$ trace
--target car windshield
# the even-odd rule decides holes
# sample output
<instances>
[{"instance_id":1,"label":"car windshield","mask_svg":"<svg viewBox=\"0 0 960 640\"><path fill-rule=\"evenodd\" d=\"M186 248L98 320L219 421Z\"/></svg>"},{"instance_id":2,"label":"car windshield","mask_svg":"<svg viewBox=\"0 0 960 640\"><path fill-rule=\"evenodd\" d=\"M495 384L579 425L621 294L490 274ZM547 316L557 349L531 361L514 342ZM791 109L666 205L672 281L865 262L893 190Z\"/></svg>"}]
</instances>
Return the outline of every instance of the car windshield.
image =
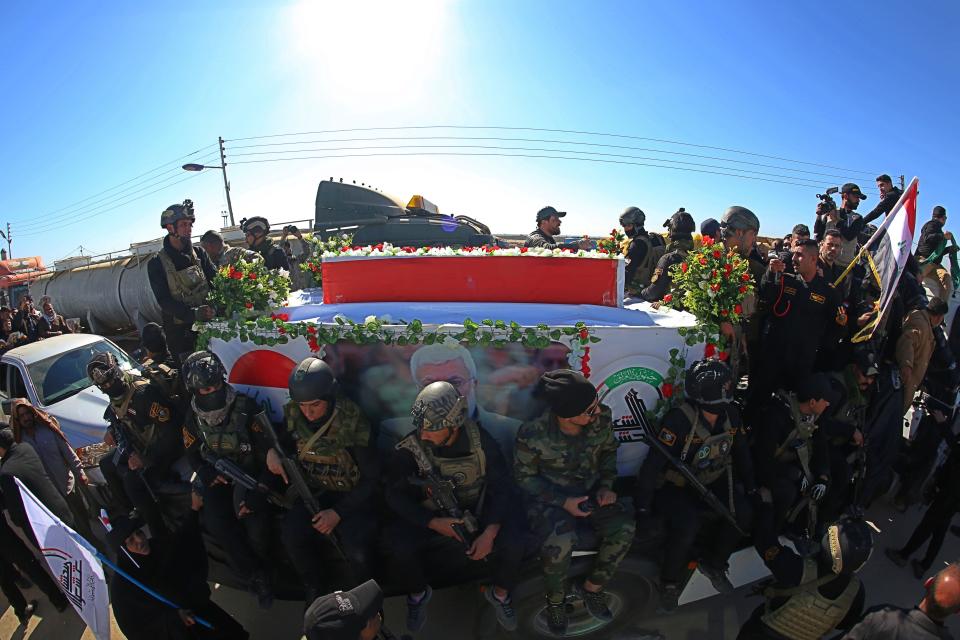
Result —
<instances>
[{"instance_id":1,"label":"car windshield","mask_svg":"<svg viewBox=\"0 0 960 640\"><path fill-rule=\"evenodd\" d=\"M138 366L125 352L107 340L102 340L35 362L27 367L41 404L47 406L76 394L92 385L86 371L87 364L96 353L111 353L116 357L122 369L128 371L139 370Z\"/></svg>"}]
</instances>

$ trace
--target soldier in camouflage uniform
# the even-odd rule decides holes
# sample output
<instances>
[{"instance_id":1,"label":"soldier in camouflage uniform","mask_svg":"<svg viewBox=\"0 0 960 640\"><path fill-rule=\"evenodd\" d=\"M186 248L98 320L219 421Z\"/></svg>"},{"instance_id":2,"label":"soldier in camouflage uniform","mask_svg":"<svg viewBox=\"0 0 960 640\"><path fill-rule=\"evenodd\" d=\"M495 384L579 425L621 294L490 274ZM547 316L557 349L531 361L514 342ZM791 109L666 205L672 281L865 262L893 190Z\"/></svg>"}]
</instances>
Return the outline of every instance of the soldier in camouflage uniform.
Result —
<instances>
[{"instance_id":1,"label":"soldier in camouflage uniform","mask_svg":"<svg viewBox=\"0 0 960 640\"><path fill-rule=\"evenodd\" d=\"M496 439L468 415L468 401L450 382L438 381L425 386L417 396L411 412L415 429L400 440L387 464L386 502L397 517L385 530L383 534L391 577L407 595L407 628L415 634L422 629L426 619L426 606L433 594L424 574L423 553L428 548L432 562L456 566L466 558L474 562L487 560L493 585L485 591L485 597L494 609L500 625L509 631L516 630L517 622L510 595L519 580L519 573L528 539L524 512L518 505L518 496ZM451 504L438 507L451 495ZM453 502L460 513L450 513Z\"/></svg>"},{"instance_id":2,"label":"soldier in camouflage uniform","mask_svg":"<svg viewBox=\"0 0 960 640\"><path fill-rule=\"evenodd\" d=\"M270 445L256 417L264 411L253 398L238 392L226 381L227 374L219 358L209 351L200 351L190 355L183 364L183 379L190 396L184 439L188 459L199 480L204 505L200 515L203 525L217 540L226 552L234 569L257 597L261 608L268 609L272 604L273 596L264 561L269 555L270 526L274 513L267 500L268 483L277 479L266 470L265 459ZM219 459L227 460L262 485L261 491L247 489L225 473L217 470L216 465Z\"/></svg>"},{"instance_id":3,"label":"soldier in camouflage uniform","mask_svg":"<svg viewBox=\"0 0 960 640\"><path fill-rule=\"evenodd\" d=\"M746 496L755 492L752 463L739 412L732 402L732 377L729 367L717 360L702 360L693 364L685 373L684 386L687 397L683 403L669 410L662 419L657 438L668 452L691 471L696 478L735 518L741 530L749 530L753 514ZM742 536L724 517L720 511L711 507L685 477L657 450L651 448L639 471L636 496L637 510L641 520L649 519L652 505L664 519L669 543L664 547L660 578L660 612L671 613L676 610L681 589L698 533L708 525L717 525L698 567L719 592L728 593L734 590L726 575L727 562Z\"/></svg>"},{"instance_id":4,"label":"soldier in camouflage uniform","mask_svg":"<svg viewBox=\"0 0 960 640\"><path fill-rule=\"evenodd\" d=\"M263 259L259 253L240 247L231 247L226 245L221 234L214 230L208 230L201 236L200 241L201 246L217 269L236 264L240 259L250 262L258 261Z\"/></svg>"},{"instance_id":5,"label":"soldier in camouflage uniform","mask_svg":"<svg viewBox=\"0 0 960 640\"><path fill-rule=\"evenodd\" d=\"M529 500L528 520L541 541L541 557L546 592L548 625L554 634L566 633L565 583L577 535L578 523L593 527L601 540L594 566L583 583L573 585L573 592L582 598L589 612L597 619L608 621L612 619L603 589L630 548L636 530L631 499L618 497L612 488L617 475L617 452L619 445L613 434L610 409L600 404L595 386L579 373L562 369L545 373L538 382L537 393L546 399L550 408L542 416L521 426L515 446L514 476Z\"/></svg>"},{"instance_id":6,"label":"soldier in camouflage uniform","mask_svg":"<svg viewBox=\"0 0 960 640\"><path fill-rule=\"evenodd\" d=\"M290 401L284 407L286 431L277 435L293 444L283 449L291 451L320 508L317 514L310 513L299 498L285 516L282 527L283 543L307 589L307 603L333 588L349 588L356 581L370 576L369 553L377 528L374 497L379 471L376 455L370 444L370 424L357 405L339 392L339 385L329 366L318 358L308 357L295 368L289 379ZM337 576L332 585L323 583L331 573L329 564L331 548L325 536L335 536L350 563L347 575ZM267 467L288 481L278 452L271 448L267 454Z\"/></svg>"}]
</instances>

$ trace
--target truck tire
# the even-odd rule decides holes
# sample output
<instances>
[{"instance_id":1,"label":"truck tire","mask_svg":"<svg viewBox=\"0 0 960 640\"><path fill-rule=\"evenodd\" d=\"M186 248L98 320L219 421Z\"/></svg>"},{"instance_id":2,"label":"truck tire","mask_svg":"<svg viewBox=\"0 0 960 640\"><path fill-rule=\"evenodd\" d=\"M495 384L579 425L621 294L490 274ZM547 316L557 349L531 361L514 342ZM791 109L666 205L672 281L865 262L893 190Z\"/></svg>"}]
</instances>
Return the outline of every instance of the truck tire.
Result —
<instances>
[{"instance_id":1,"label":"truck tire","mask_svg":"<svg viewBox=\"0 0 960 640\"><path fill-rule=\"evenodd\" d=\"M657 601L656 578L658 571L657 566L649 560L628 557L621 564L606 590L609 595L609 606L615 617L611 622L605 623L594 619L584 608L582 602L568 598L569 628L565 638L610 638L612 634L652 614ZM527 579L515 589L513 597L519 627L510 637L528 640L541 640L560 637L552 634L547 627L544 615L545 606L542 578L538 575ZM582 580L589 572L593 556L574 558L571 569L570 580ZM495 613L488 607L484 607L479 628L486 630L496 628Z\"/></svg>"}]
</instances>

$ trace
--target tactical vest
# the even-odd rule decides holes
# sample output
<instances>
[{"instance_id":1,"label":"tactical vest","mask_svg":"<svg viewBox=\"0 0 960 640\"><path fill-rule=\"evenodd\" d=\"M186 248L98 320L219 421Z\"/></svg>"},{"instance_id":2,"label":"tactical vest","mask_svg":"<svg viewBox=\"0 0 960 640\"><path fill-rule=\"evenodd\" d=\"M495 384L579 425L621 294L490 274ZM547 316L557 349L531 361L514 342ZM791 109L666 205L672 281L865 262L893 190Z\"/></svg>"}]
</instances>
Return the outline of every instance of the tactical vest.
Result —
<instances>
[{"instance_id":1,"label":"tactical vest","mask_svg":"<svg viewBox=\"0 0 960 640\"><path fill-rule=\"evenodd\" d=\"M124 436L131 438L131 443L136 451L142 452L155 440L157 425L153 422L148 422L144 425L140 425L130 417L129 408L135 393L139 390L144 390L150 383L145 379L135 379L128 384L126 393L118 399L110 399L111 406L118 421L124 426Z\"/></svg>"},{"instance_id":2,"label":"tactical vest","mask_svg":"<svg viewBox=\"0 0 960 640\"><path fill-rule=\"evenodd\" d=\"M785 404L789 411L795 425L787 437L780 445L773 456L778 462L785 463L799 462L808 481L813 479L810 470L810 441L814 432L817 428L816 420L804 420L799 410L795 395L779 390L774 396Z\"/></svg>"},{"instance_id":3,"label":"tactical vest","mask_svg":"<svg viewBox=\"0 0 960 640\"><path fill-rule=\"evenodd\" d=\"M167 283L173 298L190 307L196 307L203 304L209 291L209 285L202 270L200 263L192 247L190 253L184 254L192 263L184 269L177 270L172 260L165 249L159 251L158 256L165 272ZM183 322L175 319L178 324L183 324Z\"/></svg>"},{"instance_id":4,"label":"tactical vest","mask_svg":"<svg viewBox=\"0 0 960 640\"><path fill-rule=\"evenodd\" d=\"M832 600L822 595L819 590L820 586L837 578L831 574L819 579L816 559L806 558L804 562L804 567L800 586L780 591L773 589L769 590L767 609L761 619L765 626L785 637L797 640L819 640L838 625L847 614L859 590L860 582L857 577L852 576L847 586L837 597ZM790 595L789 599L781 606L775 610L770 610L769 605L770 596L775 597L779 595Z\"/></svg>"},{"instance_id":5,"label":"tactical vest","mask_svg":"<svg viewBox=\"0 0 960 640\"><path fill-rule=\"evenodd\" d=\"M354 445L351 436L362 417L358 407L346 398L337 397L333 411L328 419L314 431L296 404L291 402L286 405L285 410L288 428L296 440L297 457L305 473L307 481L312 487L325 491L348 492L357 486L360 476L360 469L346 448Z\"/></svg>"},{"instance_id":6,"label":"tactical vest","mask_svg":"<svg viewBox=\"0 0 960 640\"><path fill-rule=\"evenodd\" d=\"M834 414L834 419L845 424L852 425L862 432L865 427L865 417L869 404L867 398L862 394L849 370L829 374L831 378L841 383L847 391L847 397L845 402ZM846 444L846 441L832 443L840 445Z\"/></svg>"},{"instance_id":7,"label":"tactical vest","mask_svg":"<svg viewBox=\"0 0 960 640\"><path fill-rule=\"evenodd\" d=\"M482 448L479 427L473 420L468 420L463 427L468 438L470 449L467 455L455 458L439 457L435 456L432 450L425 447L425 452L432 465L443 478L452 481L455 486L455 492L458 503L464 508L473 508L478 503L485 484L486 474L486 459Z\"/></svg>"},{"instance_id":8,"label":"tactical vest","mask_svg":"<svg viewBox=\"0 0 960 640\"><path fill-rule=\"evenodd\" d=\"M249 462L253 453L253 446L248 427L250 416L248 409L248 397L242 394L237 394L228 420L218 425L212 425L208 423L199 415L195 414L197 427L203 439L204 445L210 449L215 455L231 459L242 466Z\"/></svg>"},{"instance_id":9,"label":"tactical vest","mask_svg":"<svg viewBox=\"0 0 960 640\"><path fill-rule=\"evenodd\" d=\"M637 265L632 278L626 285L626 290L631 293L637 294L650 285L654 269L665 252L665 247L661 244L652 242L649 236L645 232L624 240L621 248L624 256L626 256L631 242L642 242L646 247L646 252L641 263Z\"/></svg>"},{"instance_id":10,"label":"tactical vest","mask_svg":"<svg viewBox=\"0 0 960 640\"><path fill-rule=\"evenodd\" d=\"M719 433L713 434L709 428L702 423L698 410L687 401L678 406L691 426L679 459L689 466L699 481L705 485L709 485L726 473L732 481L732 471L731 462L733 443L737 431L731 427L728 416L723 416ZM678 486L686 486L686 480L680 473L673 469L668 469L664 474L664 479ZM695 440L699 440L696 451L688 457Z\"/></svg>"},{"instance_id":11,"label":"tactical vest","mask_svg":"<svg viewBox=\"0 0 960 640\"><path fill-rule=\"evenodd\" d=\"M145 377L158 386L166 396L176 401L179 393L178 385L179 379L179 371L161 362L157 362L152 359L147 359L142 363L142 367Z\"/></svg>"}]
</instances>

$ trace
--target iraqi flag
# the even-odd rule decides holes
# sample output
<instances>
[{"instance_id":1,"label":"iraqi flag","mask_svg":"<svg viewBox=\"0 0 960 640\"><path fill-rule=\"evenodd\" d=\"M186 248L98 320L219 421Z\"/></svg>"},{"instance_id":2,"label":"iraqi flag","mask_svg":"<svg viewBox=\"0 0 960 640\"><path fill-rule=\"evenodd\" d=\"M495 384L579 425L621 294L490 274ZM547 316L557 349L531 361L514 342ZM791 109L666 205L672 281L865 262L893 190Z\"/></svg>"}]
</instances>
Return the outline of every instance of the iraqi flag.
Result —
<instances>
[{"instance_id":1,"label":"iraqi flag","mask_svg":"<svg viewBox=\"0 0 960 640\"><path fill-rule=\"evenodd\" d=\"M915 229L918 188L918 178L914 177L895 206L886 217L883 223L862 249L869 266L870 274L879 286L881 293L876 307L879 311L875 319L865 326L854 338L854 342L869 340L886 313L894 294L901 275L911 252Z\"/></svg>"},{"instance_id":2,"label":"iraqi flag","mask_svg":"<svg viewBox=\"0 0 960 640\"><path fill-rule=\"evenodd\" d=\"M19 489L28 519L45 560L56 581L76 611L89 627L97 640L110 640L109 597L102 565L96 557L96 553L87 542L54 515L24 486L18 478L14 478Z\"/></svg>"}]
</instances>

